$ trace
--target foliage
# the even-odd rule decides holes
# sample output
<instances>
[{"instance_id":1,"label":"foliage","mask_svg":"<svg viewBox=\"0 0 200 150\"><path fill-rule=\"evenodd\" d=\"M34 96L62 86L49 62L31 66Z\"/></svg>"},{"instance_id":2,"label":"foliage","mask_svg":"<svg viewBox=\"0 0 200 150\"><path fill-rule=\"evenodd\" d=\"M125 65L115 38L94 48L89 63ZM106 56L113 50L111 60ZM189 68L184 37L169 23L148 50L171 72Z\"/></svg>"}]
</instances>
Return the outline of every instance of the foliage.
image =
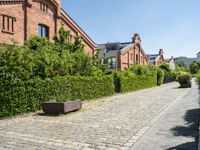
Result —
<instances>
[{"instance_id":1,"label":"foliage","mask_svg":"<svg viewBox=\"0 0 200 150\"><path fill-rule=\"evenodd\" d=\"M127 92L134 91L141 89L152 87L156 86L157 84L156 76L139 75L131 75L127 76L121 76L120 78L120 82L121 92L123 93Z\"/></svg>"},{"instance_id":2,"label":"foliage","mask_svg":"<svg viewBox=\"0 0 200 150\"><path fill-rule=\"evenodd\" d=\"M18 78L25 79L29 79L32 75L34 65L33 67L33 65L34 59L32 54L25 48L21 48L17 46L13 45L7 45L9 46L5 46L4 49L1 49L0 62L0 71L7 74L13 74Z\"/></svg>"},{"instance_id":3,"label":"foliage","mask_svg":"<svg viewBox=\"0 0 200 150\"><path fill-rule=\"evenodd\" d=\"M164 80L164 71L162 69L158 68L157 71L157 85L159 85L163 84Z\"/></svg>"},{"instance_id":4,"label":"foliage","mask_svg":"<svg viewBox=\"0 0 200 150\"><path fill-rule=\"evenodd\" d=\"M25 46L32 50L38 50L46 48L47 49L51 49L52 51L52 48L53 44L46 38L38 36L34 36L30 37L30 38L25 44Z\"/></svg>"},{"instance_id":5,"label":"foliage","mask_svg":"<svg viewBox=\"0 0 200 150\"><path fill-rule=\"evenodd\" d=\"M162 64L158 67L164 71L164 83L166 83L171 82L176 80L176 72L172 70L169 64L168 63L164 63Z\"/></svg>"},{"instance_id":6,"label":"foliage","mask_svg":"<svg viewBox=\"0 0 200 150\"><path fill-rule=\"evenodd\" d=\"M193 62L189 67L191 74L195 74L199 72L200 70L200 61L196 62Z\"/></svg>"},{"instance_id":7,"label":"foliage","mask_svg":"<svg viewBox=\"0 0 200 150\"><path fill-rule=\"evenodd\" d=\"M145 66L139 64L135 64L133 65L128 69L134 73L134 74L139 75L145 74Z\"/></svg>"},{"instance_id":8,"label":"foliage","mask_svg":"<svg viewBox=\"0 0 200 150\"><path fill-rule=\"evenodd\" d=\"M36 36L30 38L26 43L24 47L20 47L15 45L1 46L0 49L0 70L7 74L13 74L16 78L20 79L27 80L39 77L43 79L48 78L52 78L57 76L76 75L86 76L101 75L105 74L105 66L93 62L99 62L99 58L93 58L88 54L85 53L84 46L80 37L75 37L74 43L69 41L70 31L66 31L63 26L59 32L59 36L54 38L55 42L51 43L50 41L45 38L40 37Z\"/></svg>"},{"instance_id":9,"label":"foliage","mask_svg":"<svg viewBox=\"0 0 200 150\"><path fill-rule=\"evenodd\" d=\"M93 61L94 65L96 68L100 68L104 74L105 72L106 74L106 70L108 69L108 58L102 58L102 60L99 56L100 49L96 49L95 52L94 56L93 57Z\"/></svg>"},{"instance_id":10,"label":"foliage","mask_svg":"<svg viewBox=\"0 0 200 150\"><path fill-rule=\"evenodd\" d=\"M152 87L157 85L157 73L156 69L152 66L145 66L137 65L133 65L129 70L120 72L118 71L113 72L114 80L114 82L116 89L117 92L125 93L126 92L135 91L141 89Z\"/></svg>"},{"instance_id":11,"label":"foliage","mask_svg":"<svg viewBox=\"0 0 200 150\"><path fill-rule=\"evenodd\" d=\"M41 104L46 101L53 100L59 101L68 100L80 99L84 100L102 97L103 96L108 96L114 94L114 87L112 81L112 77L110 76L93 77L79 76L74 76L58 77L51 79L47 78L45 79L37 78L25 81L23 81L20 79L13 78L9 76L5 77L1 76L0 81L1 86L0 99L0 117L9 116L30 112L33 112L41 109Z\"/></svg>"},{"instance_id":12,"label":"foliage","mask_svg":"<svg viewBox=\"0 0 200 150\"><path fill-rule=\"evenodd\" d=\"M178 62L176 65L176 71L179 72L180 71L185 72L189 72L189 68L185 63L181 61L182 62Z\"/></svg>"},{"instance_id":13,"label":"foliage","mask_svg":"<svg viewBox=\"0 0 200 150\"><path fill-rule=\"evenodd\" d=\"M180 87L183 88L191 87L191 80L192 78L190 74L186 72L179 72L179 74L177 78L177 80L180 84Z\"/></svg>"},{"instance_id":14,"label":"foliage","mask_svg":"<svg viewBox=\"0 0 200 150\"><path fill-rule=\"evenodd\" d=\"M172 70L170 67L171 66L167 63L163 63L158 67L160 68L166 72L170 74Z\"/></svg>"},{"instance_id":15,"label":"foliage","mask_svg":"<svg viewBox=\"0 0 200 150\"><path fill-rule=\"evenodd\" d=\"M196 75L196 79L197 83L199 86L200 89L200 70Z\"/></svg>"}]
</instances>

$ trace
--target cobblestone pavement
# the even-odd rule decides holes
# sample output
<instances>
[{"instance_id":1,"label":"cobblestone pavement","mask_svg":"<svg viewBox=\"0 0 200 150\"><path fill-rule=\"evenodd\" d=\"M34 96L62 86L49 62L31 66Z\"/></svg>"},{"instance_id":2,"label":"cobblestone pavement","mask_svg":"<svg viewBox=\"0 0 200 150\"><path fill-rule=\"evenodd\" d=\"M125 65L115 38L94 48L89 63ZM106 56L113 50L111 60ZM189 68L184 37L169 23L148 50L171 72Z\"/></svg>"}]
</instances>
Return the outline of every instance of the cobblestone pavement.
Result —
<instances>
[{"instance_id":1,"label":"cobblestone pavement","mask_svg":"<svg viewBox=\"0 0 200 150\"><path fill-rule=\"evenodd\" d=\"M0 149L17 149L21 150L26 149L66 149L73 150L77 149L90 150L94 149L119 150L117 149L124 150L130 149L133 144L146 132L159 117L165 109L179 98L187 93L190 89L179 89L177 83L171 83L162 86L131 93L118 95L91 102L87 102L83 105L83 109L80 111L66 115L54 117L50 116L45 116L37 114L31 114L10 119L0 120Z\"/></svg>"},{"instance_id":2,"label":"cobblestone pavement","mask_svg":"<svg viewBox=\"0 0 200 150\"><path fill-rule=\"evenodd\" d=\"M186 96L178 100L174 105L170 107L162 117L143 135L136 143L131 149L136 150L197 150L198 146L198 136L199 110L199 92L197 86L193 81L193 87Z\"/></svg>"}]
</instances>

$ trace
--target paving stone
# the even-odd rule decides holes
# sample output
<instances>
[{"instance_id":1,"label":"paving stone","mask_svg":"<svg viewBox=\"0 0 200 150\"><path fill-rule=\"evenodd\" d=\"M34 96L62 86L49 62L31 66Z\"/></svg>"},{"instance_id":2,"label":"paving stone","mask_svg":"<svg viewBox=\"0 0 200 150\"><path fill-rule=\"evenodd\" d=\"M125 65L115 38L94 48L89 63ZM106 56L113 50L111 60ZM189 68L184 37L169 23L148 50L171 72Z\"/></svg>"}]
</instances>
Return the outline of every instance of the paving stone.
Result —
<instances>
[{"instance_id":1,"label":"paving stone","mask_svg":"<svg viewBox=\"0 0 200 150\"><path fill-rule=\"evenodd\" d=\"M198 144L197 137L198 139L198 133L199 111L199 90L197 86L193 80L193 86L192 88L187 95L180 99L164 113L160 119L155 123L154 124L134 145L134 146L130 148L133 150L150 150L148 149L158 150L162 149L169 150L197 150Z\"/></svg>"},{"instance_id":2,"label":"paving stone","mask_svg":"<svg viewBox=\"0 0 200 150\"><path fill-rule=\"evenodd\" d=\"M159 115L171 104L179 97L187 92L189 89L179 89L177 83L169 83L171 84L166 84L159 87L151 88L125 94L121 94L91 102L84 102L82 110L65 115L54 117L34 114L32 115L21 116L11 119L0 120L0 148L1 146L1 141L8 146L13 145L19 150L22 146L26 149L39 149L42 145L44 149L68 149L72 150L79 149L115 149L119 150L120 148L126 150L150 128L154 123L152 120L157 120ZM12 144L8 142L12 140Z\"/></svg>"}]
</instances>

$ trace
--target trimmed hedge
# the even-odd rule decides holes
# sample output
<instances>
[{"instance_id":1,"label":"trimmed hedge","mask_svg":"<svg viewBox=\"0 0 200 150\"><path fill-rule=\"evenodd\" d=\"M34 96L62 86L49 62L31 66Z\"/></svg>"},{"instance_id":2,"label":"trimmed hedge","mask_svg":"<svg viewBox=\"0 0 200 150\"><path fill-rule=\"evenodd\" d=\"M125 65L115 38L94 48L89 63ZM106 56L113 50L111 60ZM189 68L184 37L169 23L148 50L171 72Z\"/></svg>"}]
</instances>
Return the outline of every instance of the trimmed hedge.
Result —
<instances>
[{"instance_id":1,"label":"trimmed hedge","mask_svg":"<svg viewBox=\"0 0 200 150\"><path fill-rule=\"evenodd\" d=\"M120 77L120 85L121 89L120 92L123 93L134 91L147 88L157 86L157 81L156 76L139 75L132 75L134 76L130 76L128 77L124 76Z\"/></svg>"},{"instance_id":2,"label":"trimmed hedge","mask_svg":"<svg viewBox=\"0 0 200 150\"><path fill-rule=\"evenodd\" d=\"M84 100L102 97L105 96L113 95L115 91L114 89L113 80L111 76L96 77L82 77L78 76L74 77L69 76L67 77L59 77L52 79L48 79L42 80L41 78L25 81L17 79L9 79L1 78L0 82L1 86L0 97L0 117L11 116L29 112L33 112L41 109L42 102L48 101L52 99L67 99L65 100L74 99L79 99Z\"/></svg>"},{"instance_id":3,"label":"trimmed hedge","mask_svg":"<svg viewBox=\"0 0 200 150\"><path fill-rule=\"evenodd\" d=\"M157 85L161 86L159 85L163 84L164 80L164 71L162 69L158 68L157 71Z\"/></svg>"},{"instance_id":4,"label":"trimmed hedge","mask_svg":"<svg viewBox=\"0 0 200 150\"><path fill-rule=\"evenodd\" d=\"M186 88L191 87L191 81L192 77L189 73L185 72L183 72L179 74L177 78L177 80L179 83L181 88Z\"/></svg>"},{"instance_id":5,"label":"trimmed hedge","mask_svg":"<svg viewBox=\"0 0 200 150\"><path fill-rule=\"evenodd\" d=\"M124 93L134 91L151 87L157 86L157 76L155 75L136 75L131 73L123 74L117 73L119 74L115 74L114 80L115 78L115 85L117 90L115 90L119 93Z\"/></svg>"}]
</instances>

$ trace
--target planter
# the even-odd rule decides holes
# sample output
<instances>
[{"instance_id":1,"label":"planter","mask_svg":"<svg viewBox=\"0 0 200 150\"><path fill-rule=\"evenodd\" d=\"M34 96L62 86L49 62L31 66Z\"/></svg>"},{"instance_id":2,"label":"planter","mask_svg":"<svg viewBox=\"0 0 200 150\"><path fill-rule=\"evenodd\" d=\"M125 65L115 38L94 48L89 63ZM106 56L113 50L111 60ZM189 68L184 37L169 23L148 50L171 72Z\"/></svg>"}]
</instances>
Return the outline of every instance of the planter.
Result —
<instances>
[{"instance_id":1,"label":"planter","mask_svg":"<svg viewBox=\"0 0 200 150\"><path fill-rule=\"evenodd\" d=\"M60 102L44 102L42 106L44 112L48 114L63 114L74 111L78 110L82 108L82 104L81 100L76 100L76 101Z\"/></svg>"}]
</instances>

